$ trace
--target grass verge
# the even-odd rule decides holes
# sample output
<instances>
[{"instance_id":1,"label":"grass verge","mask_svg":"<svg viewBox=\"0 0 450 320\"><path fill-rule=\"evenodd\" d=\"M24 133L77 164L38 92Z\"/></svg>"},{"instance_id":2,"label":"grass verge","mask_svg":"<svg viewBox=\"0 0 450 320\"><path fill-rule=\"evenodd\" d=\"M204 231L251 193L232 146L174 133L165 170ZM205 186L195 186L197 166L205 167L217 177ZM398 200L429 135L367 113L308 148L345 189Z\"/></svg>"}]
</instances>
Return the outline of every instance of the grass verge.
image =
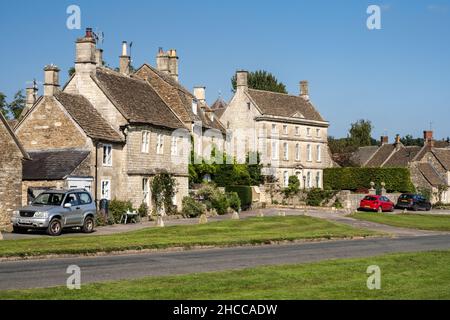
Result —
<instances>
[{"instance_id":1,"label":"grass verge","mask_svg":"<svg viewBox=\"0 0 450 320\"><path fill-rule=\"evenodd\" d=\"M292 241L302 239L306 240L372 236L378 234L371 231L355 228L305 216L298 216L294 217L276 217L254 218L242 220L231 220L200 225L173 226L164 228L149 228L133 232L100 236L72 237L30 239L20 240L9 240L0 242L0 257L16 257L39 256L57 254L89 254L101 252L110 252L131 250L158 249L177 247L189 248L195 246L234 246L250 244L261 244L279 241Z\"/></svg>"},{"instance_id":2,"label":"grass verge","mask_svg":"<svg viewBox=\"0 0 450 320\"><path fill-rule=\"evenodd\" d=\"M369 258L336 260L310 264L252 268L243 270L175 276L151 277L140 279L82 285L81 290L70 290L64 287L13 291L0 291L0 299L48 299L69 300L84 299L88 300L109 299L193 300L200 299L212 300L247 299L379 299L450 299L450 267L450 251L434 251L421 253L393 254ZM367 280L370 275L365 272L370 265L378 265L381 270L381 290L371 290L367 289Z\"/></svg>"},{"instance_id":3,"label":"grass verge","mask_svg":"<svg viewBox=\"0 0 450 320\"><path fill-rule=\"evenodd\" d=\"M356 219L369 221L388 225L398 227L410 228L417 229L427 230L444 231L450 231L450 215L441 215L419 214L397 214L375 213L367 213L359 212L349 216Z\"/></svg>"}]
</instances>

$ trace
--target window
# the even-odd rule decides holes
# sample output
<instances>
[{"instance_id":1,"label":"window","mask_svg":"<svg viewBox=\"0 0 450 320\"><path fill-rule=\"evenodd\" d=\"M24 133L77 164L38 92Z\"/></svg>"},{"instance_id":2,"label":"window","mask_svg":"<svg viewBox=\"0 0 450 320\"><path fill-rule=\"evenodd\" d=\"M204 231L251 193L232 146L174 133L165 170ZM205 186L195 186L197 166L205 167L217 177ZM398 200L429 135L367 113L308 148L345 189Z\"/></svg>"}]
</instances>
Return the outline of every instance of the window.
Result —
<instances>
[{"instance_id":1,"label":"window","mask_svg":"<svg viewBox=\"0 0 450 320\"><path fill-rule=\"evenodd\" d=\"M110 145L104 145L103 148L103 165L106 166L112 166L112 146Z\"/></svg>"},{"instance_id":2,"label":"window","mask_svg":"<svg viewBox=\"0 0 450 320\"><path fill-rule=\"evenodd\" d=\"M299 136L300 134L300 129L297 125L295 128L295 135Z\"/></svg>"},{"instance_id":3,"label":"window","mask_svg":"<svg viewBox=\"0 0 450 320\"><path fill-rule=\"evenodd\" d=\"M300 144L296 144L295 151L295 159L298 161L300 161Z\"/></svg>"},{"instance_id":4,"label":"window","mask_svg":"<svg viewBox=\"0 0 450 320\"><path fill-rule=\"evenodd\" d=\"M312 152L311 145L308 144L307 147L307 161L312 161Z\"/></svg>"},{"instance_id":5,"label":"window","mask_svg":"<svg viewBox=\"0 0 450 320\"><path fill-rule=\"evenodd\" d=\"M283 134L287 135L288 133L288 126L287 125L283 125Z\"/></svg>"},{"instance_id":6,"label":"window","mask_svg":"<svg viewBox=\"0 0 450 320\"><path fill-rule=\"evenodd\" d=\"M150 133L149 131L143 131L142 134L142 141L141 152L146 153L150 152L149 151Z\"/></svg>"},{"instance_id":7,"label":"window","mask_svg":"<svg viewBox=\"0 0 450 320\"><path fill-rule=\"evenodd\" d=\"M171 145L171 155L174 156L178 155L178 137L173 136L172 138Z\"/></svg>"},{"instance_id":8,"label":"window","mask_svg":"<svg viewBox=\"0 0 450 320\"><path fill-rule=\"evenodd\" d=\"M290 186L289 185L289 176L288 171L284 171L283 178L285 188L286 187Z\"/></svg>"},{"instance_id":9,"label":"window","mask_svg":"<svg viewBox=\"0 0 450 320\"><path fill-rule=\"evenodd\" d=\"M274 160L278 160L278 154L279 150L278 149L278 143L277 141L273 141L272 144L272 159Z\"/></svg>"},{"instance_id":10,"label":"window","mask_svg":"<svg viewBox=\"0 0 450 320\"><path fill-rule=\"evenodd\" d=\"M162 134L158 134L157 137L157 141L156 150L157 154L163 154L164 152L164 146L163 142L164 140L164 136Z\"/></svg>"},{"instance_id":11,"label":"window","mask_svg":"<svg viewBox=\"0 0 450 320\"><path fill-rule=\"evenodd\" d=\"M196 116L198 113L198 105L197 101L193 100L192 105L192 111Z\"/></svg>"},{"instance_id":12,"label":"window","mask_svg":"<svg viewBox=\"0 0 450 320\"><path fill-rule=\"evenodd\" d=\"M317 162L321 162L322 158L322 154L321 150L322 150L320 145L317 145Z\"/></svg>"},{"instance_id":13,"label":"window","mask_svg":"<svg viewBox=\"0 0 450 320\"><path fill-rule=\"evenodd\" d=\"M80 203L80 205L84 205L91 204L92 202L92 200L89 194L87 193L79 193L78 195Z\"/></svg>"},{"instance_id":14,"label":"window","mask_svg":"<svg viewBox=\"0 0 450 320\"><path fill-rule=\"evenodd\" d=\"M272 124L272 134L277 134L277 129L276 124Z\"/></svg>"},{"instance_id":15,"label":"window","mask_svg":"<svg viewBox=\"0 0 450 320\"><path fill-rule=\"evenodd\" d=\"M111 189L111 184L110 180L102 180L101 183L101 195L102 199L111 200L111 194L110 187Z\"/></svg>"},{"instance_id":16,"label":"window","mask_svg":"<svg viewBox=\"0 0 450 320\"><path fill-rule=\"evenodd\" d=\"M67 195L65 201L64 200L64 205L69 203L73 206L77 206L79 203L77 195L74 193L72 193Z\"/></svg>"},{"instance_id":17,"label":"window","mask_svg":"<svg viewBox=\"0 0 450 320\"><path fill-rule=\"evenodd\" d=\"M311 128L307 128L307 136L310 137L311 135Z\"/></svg>"},{"instance_id":18,"label":"window","mask_svg":"<svg viewBox=\"0 0 450 320\"><path fill-rule=\"evenodd\" d=\"M289 152L288 143L285 142L283 145L284 156L284 160L289 160Z\"/></svg>"},{"instance_id":19,"label":"window","mask_svg":"<svg viewBox=\"0 0 450 320\"><path fill-rule=\"evenodd\" d=\"M316 129L316 135L319 139L320 137L321 131L319 130L321 129Z\"/></svg>"},{"instance_id":20,"label":"window","mask_svg":"<svg viewBox=\"0 0 450 320\"><path fill-rule=\"evenodd\" d=\"M312 188L311 172L308 172L307 175L307 182L306 180L307 186L308 188Z\"/></svg>"},{"instance_id":21,"label":"window","mask_svg":"<svg viewBox=\"0 0 450 320\"><path fill-rule=\"evenodd\" d=\"M143 178L142 186L143 196L143 203L147 204L148 205L150 204L150 200L149 185L149 179L147 178Z\"/></svg>"},{"instance_id":22,"label":"window","mask_svg":"<svg viewBox=\"0 0 450 320\"><path fill-rule=\"evenodd\" d=\"M320 188L321 186L321 176L320 172L317 172L316 177L316 184L317 188Z\"/></svg>"}]
</instances>

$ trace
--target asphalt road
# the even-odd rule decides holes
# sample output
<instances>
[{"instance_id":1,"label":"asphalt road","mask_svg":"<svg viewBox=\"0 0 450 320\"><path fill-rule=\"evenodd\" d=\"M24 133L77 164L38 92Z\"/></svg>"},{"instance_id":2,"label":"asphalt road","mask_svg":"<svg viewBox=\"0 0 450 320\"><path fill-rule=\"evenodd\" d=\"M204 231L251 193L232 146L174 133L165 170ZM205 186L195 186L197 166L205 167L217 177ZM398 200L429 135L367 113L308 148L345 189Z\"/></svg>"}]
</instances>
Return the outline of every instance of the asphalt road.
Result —
<instances>
[{"instance_id":1,"label":"asphalt road","mask_svg":"<svg viewBox=\"0 0 450 320\"><path fill-rule=\"evenodd\" d=\"M323 260L358 257L366 257L395 252L412 252L434 250L450 250L450 235L433 235L428 236L355 240L335 241L271 246L249 247L243 247L175 252L109 256L71 258L67 259L35 260L0 263L0 290L33 288L42 287L65 286L67 277L66 270L69 265L78 265L81 269L81 278L82 284L109 280L132 279L148 276L182 274L237 269L266 265L275 265L314 262Z\"/></svg>"}]
</instances>

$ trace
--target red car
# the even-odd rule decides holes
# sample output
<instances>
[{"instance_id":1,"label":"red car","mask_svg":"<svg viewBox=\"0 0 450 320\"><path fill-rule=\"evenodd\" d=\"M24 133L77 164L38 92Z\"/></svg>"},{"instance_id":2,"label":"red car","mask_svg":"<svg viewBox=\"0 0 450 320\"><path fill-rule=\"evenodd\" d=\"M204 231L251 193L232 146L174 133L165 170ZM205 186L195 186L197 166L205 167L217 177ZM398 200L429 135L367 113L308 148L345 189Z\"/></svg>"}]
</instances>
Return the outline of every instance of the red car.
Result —
<instances>
[{"instance_id":1,"label":"red car","mask_svg":"<svg viewBox=\"0 0 450 320\"><path fill-rule=\"evenodd\" d=\"M373 195L368 195L360 202L360 206L358 210L363 211L367 210L372 211L382 212L386 211L393 212L396 205L385 196Z\"/></svg>"}]
</instances>

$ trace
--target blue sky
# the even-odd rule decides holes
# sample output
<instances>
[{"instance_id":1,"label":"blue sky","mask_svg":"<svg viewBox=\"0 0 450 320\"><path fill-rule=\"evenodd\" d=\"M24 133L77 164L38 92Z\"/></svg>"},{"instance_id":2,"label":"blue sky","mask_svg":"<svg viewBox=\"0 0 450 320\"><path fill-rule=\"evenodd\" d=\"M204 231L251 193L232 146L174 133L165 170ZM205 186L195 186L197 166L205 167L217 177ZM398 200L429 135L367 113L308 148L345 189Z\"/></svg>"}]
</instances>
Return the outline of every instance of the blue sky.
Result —
<instances>
[{"instance_id":1,"label":"blue sky","mask_svg":"<svg viewBox=\"0 0 450 320\"><path fill-rule=\"evenodd\" d=\"M66 29L67 7L73 3L81 7L82 28L91 27L104 32L105 61L112 66L117 66L122 40L133 41L132 60L136 67L147 61L153 65L158 47L177 49L180 57L180 80L189 90L195 85L206 85L207 99L211 104L221 92L225 100L231 97L230 78L237 69L257 70L266 69L287 85L289 93L297 94L299 80L309 79L311 99L325 118L331 122L330 135L345 136L351 122L360 119L370 119L375 127L373 136L378 137L386 132L389 136L410 134L421 136L424 129L434 128L437 138L450 136L447 123L450 119L450 1L342 0L289 1L285 0L233 1L180 0L164 1L81 1L77 0L29 1L0 1L0 25L2 40L0 55L0 90L11 98L18 89L25 88L34 77L42 81L44 64L55 63L62 69L62 82L67 81L67 71L74 61L74 42L84 31ZM371 3L382 7L382 29L369 31L366 26L367 8Z\"/></svg>"}]
</instances>

